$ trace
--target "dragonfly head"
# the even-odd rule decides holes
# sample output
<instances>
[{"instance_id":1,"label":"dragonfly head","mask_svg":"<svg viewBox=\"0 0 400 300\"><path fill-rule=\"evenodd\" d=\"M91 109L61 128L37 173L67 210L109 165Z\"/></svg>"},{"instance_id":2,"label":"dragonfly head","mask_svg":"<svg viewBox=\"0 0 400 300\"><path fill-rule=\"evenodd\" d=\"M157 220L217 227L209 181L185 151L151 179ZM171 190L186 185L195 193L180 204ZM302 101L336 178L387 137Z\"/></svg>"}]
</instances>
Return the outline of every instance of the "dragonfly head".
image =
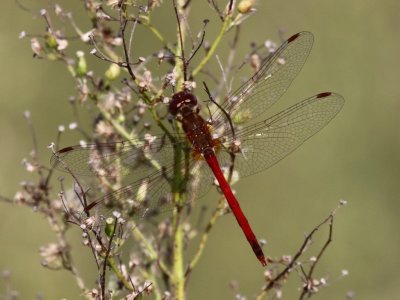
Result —
<instances>
[{"instance_id":1,"label":"dragonfly head","mask_svg":"<svg viewBox=\"0 0 400 300\"><path fill-rule=\"evenodd\" d=\"M193 94L186 91L182 91L173 95L172 100L169 105L169 110L171 114L175 116L179 113L182 113L183 108L189 109L191 112L197 105L197 100L195 96Z\"/></svg>"}]
</instances>

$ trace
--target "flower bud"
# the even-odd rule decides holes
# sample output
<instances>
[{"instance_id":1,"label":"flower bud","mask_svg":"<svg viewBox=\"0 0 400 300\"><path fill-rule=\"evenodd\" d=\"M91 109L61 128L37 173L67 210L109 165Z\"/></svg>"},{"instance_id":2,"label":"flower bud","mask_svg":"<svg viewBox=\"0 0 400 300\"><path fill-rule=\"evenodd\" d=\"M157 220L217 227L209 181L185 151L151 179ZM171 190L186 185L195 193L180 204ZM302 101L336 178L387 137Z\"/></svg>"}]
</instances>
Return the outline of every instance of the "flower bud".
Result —
<instances>
[{"instance_id":1,"label":"flower bud","mask_svg":"<svg viewBox=\"0 0 400 300\"><path fill-rule=\"evenodd\" d=\"M48 47L53 49L57 49L58 44L57 41L56 37L52 34L48 34L46 37L46 43Z\"/></svg>"},{"instance_id":2,"label":"flower bud","mask_svg":"<svg viewBox=\"0 0 400 300\"><path fill-rule=\"evenodd\" d=\"M252 11L253 9L254 0L242 0L238 5L237 10L242 14L246 14Z\"/></svg>"},{"instance_id":3,"label":"flower bud","mask_svg":"<svg viewBox=\"0 0 400 300\"><path fill-rule=\"evenodd\" d=\"M76 67L76 73L78 76L82 76L86 75L87 71L87 64L84 53L83 51L77 51L76 54L78 61Z\"/></svg>"},{"instance_id":4,"label":"flower bud","mask_svg":"<svg viewBox=\"0 0 400 300\"><path fill-rule=\"evenodd\" d=\"M111 217L110 217L106 219L106 224L105 229L104 229L107 236L110 237L114 234L114 229L115 227L114 222L115 224L115 219Z\"/></svg>"},{"instance_id":5,"label":"flower bud","mask_svg":"<svg viewBox=\"0 0 400 300\"><path fill-rule=\"evenodd\" d=\"M119 74L120 76L121 68L116 64L112 63L106 71L105 74L105 76L107 80L112 81L118 78Z\"/></svg>"}]
</instances>

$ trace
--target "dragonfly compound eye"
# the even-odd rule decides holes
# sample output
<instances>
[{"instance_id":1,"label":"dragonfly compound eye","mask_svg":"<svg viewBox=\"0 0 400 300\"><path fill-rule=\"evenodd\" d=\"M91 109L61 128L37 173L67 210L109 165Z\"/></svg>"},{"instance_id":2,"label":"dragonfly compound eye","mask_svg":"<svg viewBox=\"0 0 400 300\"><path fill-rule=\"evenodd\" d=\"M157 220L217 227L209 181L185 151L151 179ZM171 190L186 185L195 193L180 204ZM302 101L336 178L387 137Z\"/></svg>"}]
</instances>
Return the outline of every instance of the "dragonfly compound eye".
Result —
<instances>
[{"instance_id":1,"label":"dragonfly compound eye","mask_svg":"<svg viewBox=\"0 0 400 300\"><path fill-rule=\"evenodd\" d=\"M196 97L192 94L186 91L182 91L173 95L172 100L169 106L169 110L172 115L177 115L183 107L188 107L192 108L196 106L197 105L197 101Z\"/></svg>"}]
</instances>

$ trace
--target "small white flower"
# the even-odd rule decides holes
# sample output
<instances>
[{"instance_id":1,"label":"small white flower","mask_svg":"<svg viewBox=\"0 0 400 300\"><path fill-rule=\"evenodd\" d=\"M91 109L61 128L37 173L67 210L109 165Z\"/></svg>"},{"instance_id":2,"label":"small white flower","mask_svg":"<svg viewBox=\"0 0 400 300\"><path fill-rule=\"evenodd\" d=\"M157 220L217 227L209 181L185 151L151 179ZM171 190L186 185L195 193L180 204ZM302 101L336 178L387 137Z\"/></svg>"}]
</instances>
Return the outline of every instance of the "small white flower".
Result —
<instances>
[{"instance_id":1,"label":"small white flower","mask_svg":"<svg viewBox=\"0 0 400 300\"><path fill-rule=\"evenodd\" d=\"M278 64L283 65L287 62L286 61L284 58L281 57L277 59Z\"/></svg>"},{"instance_id":2,"label":"small white flower","mask_svg":"<svg viewBox=\"0 0 400 300\"><path fill-rule=\"evenodd\" d=\"M85 33L80 36L81 40L86 43L90 41L92 39L94 30L91 30Z\"/></svg>"},{"instance_id":3,"label":"small white flower","mask_svg":"<svg viewBox=\"0 0 400 300\"><path fill-rule=\"evenodd\" d=\"M57 39L57 50L61 51L66 49L68 46L68 41L65 39Z\"/></svg>"},{"instance_id":4,"label":"small white flower","mask_svg":"<svg viewBox=\"0 0 400 300\"><path fill-rule=\"evenodd\" d=\"M341 276L344 277L349 275L349 271L345 269L344 268L341 272Z\"/></svg>"},{"instance_id":5,"label":"small white flower","mask_svg":"<svg viewBox=\"0 0 400 300\"><path fill-rule=\"evenodd\" d=\"M43 49L38 39L36 38L32 38L31 41L31 48L34 53L39 56L42 54Z\"/></svg>"},{"instance_id":6,"label":"small white flower","mask_svg":"<svg viewBox=\"0 0 400 300\"><path fill-rule=\"evenodd\" d=\"M63 12L63 11L60 5L59 4L55 4L55 12L57 16L60 16Z\"/></svg>"},{"instance_id":7,"label":"small white flower","mask_svg":"<svg viewBox=\"0 0 400 300\"><path fill-rule=\"evenodd\" d=\"M96 243L96 246L95 244L94 248L96 252L100 252L102 250L102 246L100 244Z\"/></svg>"},{"instance_id":8,"label":"small white flower","mask_svg":"<svg viewBox=\"0 0 400 300\"><path fill-rule=\"evenodd\" d=\"M327 286L327 280L325 278L321 278L320 281L321 285L325 286L326 284Z\"/></svg>"},{"instance_id":9,"label":"small white flower","mask_svg":"<svg viewBox=\"0 0 400 300\"><path fill-rule=\"evenodd\" d=\"M144 136L144 140L150 144L154 142L155 141L157 137L150 134L151 133L146 133Z\"/></svg>"},{"instance_id":10,"label":"small white flower","mask_svg":"<svg viewBox=\"0 0 400 300\"><path fill-rule=\"evenodd\" d=\"M82 50L78 50L76 53L76 56L79 58L84 57L84 52Z\"/></svg>"},{"instance_id":11,"label":"small white flower","mask_svg":"<svg viewBox=\"0 0 400 300\"><path fill-rule=\"evenodd\" d=\"M120 218L121 217L121 213L118 211L113 211L112 214L115 218Z\"/></svg>"},{"instance_id":12,"label":"small white flower","mask_svg":"<svg viewBox=\"0 0 400 300\"><path fill-rule=\"evenodd\" d=\"M30 162L26 159L24 159L23 158L22 163L25 167L26 170L31 173L35 171L36 169L36 167Z\"/></svg>"},{"instance_id":13,"label":"small white flower","mask_svg":"<svg viewBox=\"0 0 400 300\"><path fill-rule=\"evenodd\" d=\"M277 47L277 46L273 41L269 40L267 40L264 44L264 45L268 50L271 53L275 52Z\"/></svg>"},{"instance_id":14,"label":"small white flower","mask_svg":"<svg viewBox=\"0 0 400 300\"><path fill-rule=\"evenodd\" d=\"M26 32L25 31L21 31L18 37L20 39L22 39L26 37Z\"/></svg>"}]
</instances>

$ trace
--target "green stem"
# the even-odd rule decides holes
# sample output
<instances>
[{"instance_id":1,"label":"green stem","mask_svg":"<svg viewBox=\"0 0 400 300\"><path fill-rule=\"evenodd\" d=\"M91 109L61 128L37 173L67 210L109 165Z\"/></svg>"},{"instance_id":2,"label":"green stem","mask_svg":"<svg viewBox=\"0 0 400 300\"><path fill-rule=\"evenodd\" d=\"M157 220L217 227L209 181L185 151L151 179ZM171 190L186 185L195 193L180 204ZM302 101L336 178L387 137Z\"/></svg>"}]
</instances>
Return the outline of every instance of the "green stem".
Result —
<instances>
[{"instance_id":1,"label":"green stem","mask_svg":"<svg viewBox=\"0 0 400 300\"><path fill-rule=\"evenodd\" d=\"M158 30L158 29L154 27L154 26L149 23L148 24L144 23L141 23L150 30L163 45L165 48L169 49L168 43L166 41L162 35Z\"/></svg>"},{"instance_id":2,"label":"green stem","mask_svg":"<svg viewBox=\"0 0 400 300\"><path fill-rule=\"evenodd\" d=\"M124 287L130 291L133 291L133 287L131 286L130 282L126 280L126 279L120 271L116 264L114 259L111 257L109 257L107 261L108 264L111 268L117 277L121 282L124 286Z\"/></svg>"},{"instance_id":3,"label":"green stem","mask_svg":"<svg viewBox=\"0 0 400 300\"><path fill-rule=\"evenodd\" d=\"M183 230L182 225L180 221L180 217L181 213L178 209L175 209L173 218L175 231L174 237L173 252L173 277L174 293L175 299L180 300L185 300L185 293L184 289L185 285L185 281L183 261Z\"/></svg>"},{"instance_id":4,"label":"green stem","mask_svg":"<svg viewBox=\"0 0 400 300\"><path fill-rule=\"evenodd\" d=\"M140 271L144 278L147 278L152 283L152 287L154 294L155 300L159 300L163 299L161 294L159 286L156 279L153 274L153 272L147 272L146 270L142 269ZM142 298L137 298L140 299Z\"/></svg>"},{"instance_id":5,"label":"green stem","mask_svg":"<svg viewBox=\"0 0 400 300\"><path fill-rule=\"evenodd\" d=\"M173 244L173 279L174 297L178 300L185 300L185 281L183 261L183 230L180 218L181 214L182 195L181 192L182 173L181 168L182 149L178 144L174 149L174 176L172 184L172 190L174 199L175 207L173 215L173 227L174 231ZM181 55L183 50L185 38L185 26L177 27L177 46L175 51L176 55ZM176 70L178 71L177 86L178 90L180 90L184 79L183 77L184 62L180 59L176 59ZM184 2L183 0L177 0L175 4L179 15L186 13L182 9Z\"/></svg>"},{"instance_id":6,"label":"green stem","mask_svg":"<svg viewBox=\"0 0 400 300\"><path fill-rule=\"evenodd\" d=\"M218 35L214 41L205 57L203 58L196 68L192 71L192 76L195 77L208 62L210 60L219 44L226 31L228 26L231 21L231 17L229 14L225 19Z\"/></svg>"},{"instance_id":7,"label":"green stem","mask_svg":"<svg viewBox=\"0 0 400 300\"><path fill-rule=\"evenodd\" d=\"M186 276L190 273L198 262L205 248L206 244L208 240L209 234L211 230L216 223L218 219L221 215L221 211L225 203L225 198L221 197L217 207L214 212L205 229L200 242L197 250L195 254L190 262L185 275Z\"/></svg>"},{"instance_id":8,"label":"green stem","mask_svg":"<svg viewBox=\"0 0 400 300\"><path fill-rule=\"evenodd\" d=\"M148 241L144 235L133 222L132 220L132 234L134 238L138 241L142 243L142 244L147 250L147 255L150 259L151 260L157 260L158 256L157 253L153 247ZM172 275L165 264L161 261L159 261L159 265L163 272L169 276L170 277L172 277Z\"/></svg>"},{"instance_id":9,"label":"green stem","mask_svg":"<svg viewBox=\"0 0 400 300\"><path fill-rule=\"evenodd\" d=\"M174 290L174 295L175 299L180 300L185 300L185 293L184 289L185 285L185 281L183 261L183 230L182 225L180 220L182 203L181 185L182 181L181 167L182 157L182 149L179 145L174 148L174 177L172 183L172 189L174 200L175 205L175 209L173 215L173 230L174 234L173 241L173 274L172 278Z\"/></svg>"}]
</instances>

